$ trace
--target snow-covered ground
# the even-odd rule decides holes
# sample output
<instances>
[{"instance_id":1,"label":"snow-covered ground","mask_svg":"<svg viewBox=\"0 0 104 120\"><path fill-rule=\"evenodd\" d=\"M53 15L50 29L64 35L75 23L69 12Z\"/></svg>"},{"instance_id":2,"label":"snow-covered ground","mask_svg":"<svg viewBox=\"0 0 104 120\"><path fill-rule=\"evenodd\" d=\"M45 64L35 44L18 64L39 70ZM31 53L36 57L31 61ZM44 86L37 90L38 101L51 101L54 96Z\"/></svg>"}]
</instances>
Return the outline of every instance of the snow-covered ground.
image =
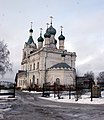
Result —
<instances>
[{"instance_id":1,"label":"snow-covered ground","mask_svg":"<svg viewBox=\"0 0 104 120\"><path fill-rule=\"evenodd\" d=\"M41 99L52 100L50 101L60 102L71 103L84 104L104 104L104 91L101 92L101 97L99 98L93 98L92 100L94 101L91 101L90 95L91 97L91 93L89 92L81 96L78 100L78 101L75 100L75 96L74 95L70 97L72 98L70 100L68 95L64 95L60 96L64 99L58 99L58 97L55 97L55 99L53 94L50 95L50 97L40 97Z\"/></svg>"},{"instance_id":2,"label":"snow-covered ground","mask_svg":"<svg viewBox=\"0 0 104 120\"><path fill-rule=\"evenodd\" d=\"M52 100L50 101L61 102L71 103L75 103L79 104L77 103L82 104L104 104L104 91L101 92L101 97L99 98L93 98L92 100L94 101L91 101L90 95L91 97L91 93L89 92L81 96L78 100L77 102L74 95L71 95L71 99L69 99L69 95L67 94L62 95L64 94L62 94L61 98L63 99L58 99L57 94L55 98L54 99L54 94L50 94L50 97L40 97L41 99ZM17 99L15 98L9 98L9 96L0 96L0 99L6 99L4 100L11 99ZM23 91L21 92L26 92L34 94L41 93L42 95L42 92L30 91L32 92L27 91Z\"/></svg>"},{"instance_id":3,"label":"snow-covered ground","mask_svg":"<svg viewBox=\"0 0 104 120\"><path fill-rule=\"evenodd\" d=\"M8 102L11 102L15 100L16 98L17 97L13 98L11 96L7 95L0 95L0 120L4 120L3 113L3 112L11 110L11 104Z\"/></svg>"},{"instance_id":4,"label":"snow-covered ground","mask_svg":"<svg viewBox=\"0 0 104 120\"><path fill-rule=\"evenodd\" d=\"M79 104L77 103L82 104L104 104L104 91L101 92L101 97L99 98L93 98L91 102L91 100L90 95L91 97L91 92L89 92L81 96L78 100L77 102L74 95L71 95L71 99L69 99L69 95L67 94L62 95L61 98L63 99L58 99L57 94L55 98L54 99L54 94L50 94L50 97L40 97L41 99L52 100L50 101L60 102L71 103L75 103ZM32 92L26 91L21 91L24 92L33 93L33 94L37 93L41 93L43 92L30 91Z\"/></svg>"},{"instance_id":5,"label":"snow-covered ground","mask_svg":"<svg viewBox=\"0 0 104 120\"><path fill-rule=\"evenodd\" d=\"M30 91L24 90L21 92L32 93L38 93L36 94L41 93L43 92L32 91L28 92Z\"/></svg>"}]
</instances>

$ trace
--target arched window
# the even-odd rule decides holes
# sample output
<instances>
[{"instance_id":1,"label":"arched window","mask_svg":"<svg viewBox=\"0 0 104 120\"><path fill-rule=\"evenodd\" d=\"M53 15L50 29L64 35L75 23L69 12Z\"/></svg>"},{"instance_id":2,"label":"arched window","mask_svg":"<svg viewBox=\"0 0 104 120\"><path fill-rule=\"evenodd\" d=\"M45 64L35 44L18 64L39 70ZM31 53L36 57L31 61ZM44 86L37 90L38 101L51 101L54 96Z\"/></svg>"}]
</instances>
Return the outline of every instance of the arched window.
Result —
<instances>
[{"instance_id":1,"label":"arched window","mask_svg":"<svg viewBox=\"0 0 104 120\"><path fill-rule=\"evenodd\" d=\"M33 70L35 70L35 62L33 65Z\"/></svg>"},{"instance_id":2,"label":"arched window","mask_svg":"<svg viewBox=\"0 0 104 120\"><path fill-rule=\"evenodd\" d=\"M33 75L33 86L35 83L35 75Z\"/></svg>"},{"instance_id":3,"label":"arched window","mask_svg":"<svg viewBox=\"0 0 104 120\"><path fill-rule=\"evenodd\" d=\"M39 69L39 62L37 62L37 69Z\"/></svg>"},{"instance_id":4,"label":"arched window","mask_svg":"<svg viewBox=\"0 0 104 120\"><path fill-rule=\"evenodd\" d=\"M39 84L39 80L37 78L37 86Z\"/></svg>"},{"instance_id":5,"label":"arched window","mask_svg":"<svg viewBox=\"0 0 104 120\"><path fill-rule=\"evenodd\" d=\"M30 65L30 72L32 69L32 65Z\"/></svg>"},{"instance_id":6,"label":"arched window","mask_svg":"<svg viewBox=\"0 0 104 120\"><path fill-rule=\"evenodd\" d=\"M60 85L60 79L58 78L56 78L56 84L59 85Z\"/></svg>"}]
</instances>

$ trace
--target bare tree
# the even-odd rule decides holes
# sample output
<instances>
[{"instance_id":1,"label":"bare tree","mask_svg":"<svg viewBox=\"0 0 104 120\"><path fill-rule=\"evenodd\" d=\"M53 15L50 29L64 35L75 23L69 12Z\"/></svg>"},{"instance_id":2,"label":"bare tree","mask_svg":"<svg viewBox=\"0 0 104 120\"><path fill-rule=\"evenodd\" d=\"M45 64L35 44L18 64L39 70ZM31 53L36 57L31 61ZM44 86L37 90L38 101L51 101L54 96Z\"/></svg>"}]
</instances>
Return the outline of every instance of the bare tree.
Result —
<instances>
[{"instance_id":1,"label":"bare tree","mask_svg":"<svg viewBox=\"0 0 104 120\"><path fill-rule=\"evenodd\" d=\"M84 77L86 77L90 80L93 80L94 82L94 73L95 72L91 71L86 73L85 72Z\"/></svg>"},{"instance_id":2,"label":"bare tree","mask_svg":"<svg viewBox=\"0 0 104 120\"><path fill-rule=\"evenodd\" d=\"M4 41L0 41L0 73L1 77L3 77L7 71L12 71L12 64L10 62L9 57L10 53L7 47L7 44L4 43Z\"/></svg>"},{"instance_id":3,"label":"bare tree","mask_svg":"<svg viewBox=\"0 0 104 120\"><path fill-rule=\"evenodd\" d=\"M100 72L97 78L98 82L104 82L104 71L102 72Z\"/></svg>"},{"instance_id":4,"label":"bare tree","mask_svg":"<svg viewBox=\"0 0 104 120\"><path fill-rule=\"evenodd\" d=\"M84 76L85 77L90 81L90 85L93 84L95 84L94 77L94 72L92 71L85 73Z\"/></svg>"}]
</instances>

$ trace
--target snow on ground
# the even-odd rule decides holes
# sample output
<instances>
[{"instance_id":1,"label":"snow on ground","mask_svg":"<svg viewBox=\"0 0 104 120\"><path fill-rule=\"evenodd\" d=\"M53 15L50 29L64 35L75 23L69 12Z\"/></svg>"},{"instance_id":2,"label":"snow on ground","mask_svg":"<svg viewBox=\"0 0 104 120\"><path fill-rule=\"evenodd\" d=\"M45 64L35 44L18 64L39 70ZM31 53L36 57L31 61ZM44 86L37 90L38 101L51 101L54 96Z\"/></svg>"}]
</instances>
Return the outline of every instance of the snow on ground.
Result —
<instances>
[{"instance_id":1,"label":"snow on ground","mask_svg":"<svg viewBox=\"0 0 104 120\"><path fill-rule=\"evenodd\" d=\"M6 96L4 100L4 97L2 100L0 97L0 120L4 120L3 112L11 110L11 106L6 99L7 99Z\"/></svg>"},{"instance_id":2,"label":"snow on ground","mask_svg":"<svg viewBox=\"0 0 104 120\"><path fill-rule=\"evenodd\" d=\"M10 95L0 95L0 101L3 100L10 100L8 99L13 100L14 100L18 97L15 97L15 98Z\"/></svg>"},{"instance_id":3,"label":"snow on ground","mask_svg":"<svg viewBox=\"0 0 104 120\"><path fill-rule=\"evenodd\" d=\"M86 104L104 104L104 91L101 92L101 97L99 98L95 98L91 99L94 101L91 101L90 95L91 97L91 93L89 92L81 96L78 100L77 102L74 95L71 96L71 99L69 99L68 93L67 95L63 95L60 97L64 99L58 99L57 94L55 98L54 99L54 94L50 94L50 97L40 97L41 99L52 100L50 101L60 102L73 103ZM43 92L29 91L31 92L27 91L26 92L25 90L21 92L34 93L41 93Z\"/></svg>"},{"instance_id":4,"label":"snow on ground","mask_svg":"<svg viewBox=\"0 0 104 120\"><path fill-rule=\"evenodd\" d=\"M71 103L84 104L104 104L104 91L102 91L101 94L102 97L98 98L93 98L92 100L94 101L91 101L90 95L92 94L90 92L83 95L77 100L79 101L75 101L75 96L74 95L70 97L72 98L70 100L68 95L64 95L60 96L64 99L58 99L58 97L55 97L55 99L53 94L50 95L50 97L40 97L41 99L52 100L50 101L60 102Z\"/></svg>"},{"instance_id":5,"label":"snow on ground","mask_svg":"<svg viewBox=\"0 0 104 120\"><path fill-rule=\"evenodd\" d=\"M22 92L31 93L43 93L41 92L33 91L23 90L22 91Z\"/></svg>"},{"instance_id":6,"label":"snow on ground","mask_svg":"<svg viewBox=\"0 0 104 120\"><path fill-rule=\"evenodd\" d=\"M94 101L91 101L90 95L91 97L91 93L89 92L81 96L78 100L77 102L74 95L71 95L71 99L69 99L69 97L68 93L63 95L63 93L61 97L62 98L64 99L59 99L58 99L57 94L55 98L54 99L54 94L50 94L50 97L40 97L41 99L52 100L50 101L61 102L72 103L87 104L104 104L104 91L101 92L101 97L99 98L93 98L92 100ZM10 99L17 99L17 97L15 98L9 98L9 96L0 96L0 100L4 100L5 98L5 100ZM42 95L42 92L30 91L32 92L27 91L23 91L21 92L26 92L34 94L41 93Z\"/></svg>"},{"instance_id":7,"label":"snow on ground","mask_svg":"<svg viewBox=\"0 0 104 120\"><path fill-rule=\"evenodd\" d=\"M11 106L10 102L11 102L16 99L16 97L14 98L9 95L0 95L0 120L4 120L3 112L11 110Z\"/></svg>"}]
</instances>

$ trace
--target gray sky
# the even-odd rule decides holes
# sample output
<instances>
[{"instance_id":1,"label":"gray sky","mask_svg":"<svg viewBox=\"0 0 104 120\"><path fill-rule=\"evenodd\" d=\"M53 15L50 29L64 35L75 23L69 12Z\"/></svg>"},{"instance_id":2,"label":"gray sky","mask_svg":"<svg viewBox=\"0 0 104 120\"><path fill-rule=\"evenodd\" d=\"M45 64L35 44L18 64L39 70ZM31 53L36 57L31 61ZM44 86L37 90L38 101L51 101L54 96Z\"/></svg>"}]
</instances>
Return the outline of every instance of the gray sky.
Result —
<instances>
[{"instance_id":1,"label":"gray sky","mask_svg":"<svg viewBox=\"0 0 104 120\"><path fill-rule=\"evenodd\" d=\"M4 40L8 45L8 49L11 51L10 59L13 64L14 75L20 67L20 64L22 56L22 50L25 42L28 40L29 36L30 23L32 20L33 24L33 31L34 29L33 37L35 42L37 43L37 39L39 36L39 28L43 27L43 34L45 33L46 27L46 22L50 22L49 17L49 16L53 16L53 26L57 31L56 36L56 40L60 34L60 28L61 24L64 28L63 29L63 33L66 38L65 41L65 48L69 51L76 52L77 56L76 67L79 72L79 73L83 74L85 72L93 70L96 74L97 73L104 70L104 16L104 0L0 0L0 40Z\"/></svg>"}]
</instances>

